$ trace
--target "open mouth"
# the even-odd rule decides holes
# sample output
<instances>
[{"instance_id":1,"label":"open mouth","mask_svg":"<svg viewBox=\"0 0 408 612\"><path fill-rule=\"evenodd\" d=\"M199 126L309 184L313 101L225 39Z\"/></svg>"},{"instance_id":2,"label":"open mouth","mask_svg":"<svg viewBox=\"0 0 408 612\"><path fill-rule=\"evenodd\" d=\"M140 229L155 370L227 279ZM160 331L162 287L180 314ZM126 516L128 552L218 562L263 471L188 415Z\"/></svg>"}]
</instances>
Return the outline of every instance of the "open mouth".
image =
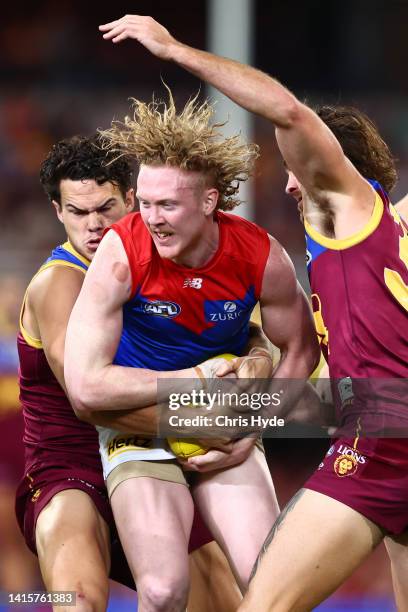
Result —
<instances>
[{"instance_id":1,"label":"open mouth","mask_svg":"<svg viewBox=\"0 0 408 612\"><path fill-rule=\"evenodd\" d=\"M167 244L172 236L174 234L167 232L160 232L154 231L153 234L154 237L159 244Z\"/></svg>"},{"instance_id":2,"label":"open mouth","mask_svg":"<svg viewBox=\"0 0 408 612\"><path fill-rule=\"evenodd\" d=\"M102 238L100 237L98 238L97 238L87 241L86 246L91 250L96 250L98 247L100 243Z\"/></svg>"}]
</instances>

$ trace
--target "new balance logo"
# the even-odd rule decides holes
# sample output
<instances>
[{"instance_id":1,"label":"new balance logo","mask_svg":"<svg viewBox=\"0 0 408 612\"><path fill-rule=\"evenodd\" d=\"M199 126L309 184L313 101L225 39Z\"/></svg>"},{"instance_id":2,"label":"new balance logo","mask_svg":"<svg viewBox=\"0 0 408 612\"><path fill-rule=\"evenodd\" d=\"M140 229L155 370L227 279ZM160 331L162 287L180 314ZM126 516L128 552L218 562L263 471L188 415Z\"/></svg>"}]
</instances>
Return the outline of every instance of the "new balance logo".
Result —
<instances>
[{"instance_id":1,"label":"new balance logo","mask_svg":"<svg viewBox=\"0 0 408 612\"><path fill-rule=\"evenodd\" d=\"M183 284L183 288L191 287L192 288L199 289L202 287L203 279L201 278L186 278Z\"/></svg>"}]
</instances>

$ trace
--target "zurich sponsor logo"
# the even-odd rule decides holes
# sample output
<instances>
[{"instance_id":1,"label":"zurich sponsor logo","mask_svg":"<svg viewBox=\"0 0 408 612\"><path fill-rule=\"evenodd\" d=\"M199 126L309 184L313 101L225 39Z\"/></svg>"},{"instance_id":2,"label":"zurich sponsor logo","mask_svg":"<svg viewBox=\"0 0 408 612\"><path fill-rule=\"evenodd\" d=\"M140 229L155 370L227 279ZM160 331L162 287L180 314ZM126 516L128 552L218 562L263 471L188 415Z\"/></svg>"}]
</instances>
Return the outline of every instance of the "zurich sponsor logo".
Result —
<instances>
[{"instance_id":1,"label":"zurich sponsor logo","mask_svg":"<svg viewBox=\"0 0 408 612\"><path fill-rule=\"evenodd\" d=\"M224 311L228 313L233 313L236 311L237 307L237 306L234 302L228 301L224 303Z\"/></svg>"},{"instance_id":2,"label":"zurich sponsor logo","mask_svg":"<svg viewBox=\"0 0 408 612\"><path fill-rule=\"evenodd\" d=\"M237 303L230 301L226 301L221 305L220 303L220 308L222 308L223 312L212 312L208 313L208 317L211 322L232 321L237 319L241 316L244 311L243 309L238 309Z\"/></svg>"},{"instance_id":3,"label":"zurich sponsor logo","mask_svg":"<svg viewBox=\"0 0 408 612\"><path fill-rule=\"evenodd\" d=\"M173 318L177 316L181 311L181 307L176 303L168 301L154 301L152 302L147 302L142 304L142 309L145 314L154 315L166 318Z\"/></svg>"}]
</instances>

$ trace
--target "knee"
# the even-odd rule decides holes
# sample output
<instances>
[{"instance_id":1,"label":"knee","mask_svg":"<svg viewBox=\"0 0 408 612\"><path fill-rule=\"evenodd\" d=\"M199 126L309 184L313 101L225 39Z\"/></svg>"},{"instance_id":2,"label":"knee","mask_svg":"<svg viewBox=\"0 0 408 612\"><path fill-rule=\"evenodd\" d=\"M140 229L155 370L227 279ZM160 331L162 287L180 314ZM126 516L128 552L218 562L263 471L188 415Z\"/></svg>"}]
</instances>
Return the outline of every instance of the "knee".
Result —
<instances>
[{"instance_id":1,"label":"knee","mask_svg":"<svg viewBox=\"0 0 408 612\"><path fill-rule=\"evenodd\" d=\"M151 612L184 612L187 605L189 583L187 579L170 579L160 578L156 576L151 576L143 580L141 584L137 583L138 593L141 609Z\"/></svg>"},{"instance_id":2,"label":"knee","mask_svg":"<svg viewBox=\"0 0 408 612\"><path fill-rule=\"evenodd\" d=\"M104 588L100 588L96 585L77 584L72 588L70 590L75 591L75 602L68 607L61 607L59 606L55 608L56 612L103 612L107 609L108 601L108 585ZM66 587L60 588L57 590L69 590Z\"/></svg>"},{"instance_id":3,"label":"knee","mask_svg":"<svg viewBox=\"0 0 408 612\"><path fill-rule=\"evenodd\" d=\"M92 592L87 592L87 588L83 588L76 592L76 597L75 606L67 609L67 612L101 612L106 610L107 605L108 601L107 594Z\"/></svg>"}]
</instances>

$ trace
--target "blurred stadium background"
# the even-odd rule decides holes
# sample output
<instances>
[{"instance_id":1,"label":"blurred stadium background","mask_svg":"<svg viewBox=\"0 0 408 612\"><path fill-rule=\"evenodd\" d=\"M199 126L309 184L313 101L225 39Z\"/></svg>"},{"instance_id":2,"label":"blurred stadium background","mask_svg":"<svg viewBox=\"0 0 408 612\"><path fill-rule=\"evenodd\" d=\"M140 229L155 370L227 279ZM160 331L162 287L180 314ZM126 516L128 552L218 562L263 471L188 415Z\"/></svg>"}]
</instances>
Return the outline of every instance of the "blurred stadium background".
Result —
<instances>
[{"instance_id":1,"label":"blurred stadium background","mask_svg":"<svg viewBox=\"0 0 408 612\"><path fill-rule=\"evenodd\" d=\"M3 7L0 28L0 200L1 222L0 262L0 532L0 591L32 590L41 586L35 559L25 548L17 531L13 510L14 488L23 466L22 425L16 385L17 363L15 339L19 309L25 286L52 247L64 240L64 233L41 189L38 178L39 165L54 141L76 133L90 134L95 128L108 126L112 118L122 118L128 109L130 96L148 100L154 91L158 97L166 95L160 78L164 79L182 104L201 84L181 69L157 60L131 40L116 46L102 40L96 26L128 13L151 14L184 42L205 49L210 39L210 0L180 0L175 4L166 0L105 3L39 0L35 2L11 3ZM408 189L408 82L405 77L408 0L326 0L308 0L302 3L260 0L249 0L252 22L251 63L281 79L296 94L311 101L355 104L373 118L398 159L400 179L392 199L396 202ZM289 252L304 284L304 242L295 207L284 194L285 173L276 148L272 127L261 119L250 119L253 138L261 147L261 154L253 184L253 219L277 237ZM389 612L393 609L390 573L384 551L381 547L359 571L319 610L352 610ZM316 440L273 440L266 447L280 502L284 504L318 463L328 442ZM123 591L113 589L110 610L134 610L134 604ZM220 25L227 39L235 23L230 18ZM213 0L219 5L228 0Z\"/></svg>"}]
</instances>

